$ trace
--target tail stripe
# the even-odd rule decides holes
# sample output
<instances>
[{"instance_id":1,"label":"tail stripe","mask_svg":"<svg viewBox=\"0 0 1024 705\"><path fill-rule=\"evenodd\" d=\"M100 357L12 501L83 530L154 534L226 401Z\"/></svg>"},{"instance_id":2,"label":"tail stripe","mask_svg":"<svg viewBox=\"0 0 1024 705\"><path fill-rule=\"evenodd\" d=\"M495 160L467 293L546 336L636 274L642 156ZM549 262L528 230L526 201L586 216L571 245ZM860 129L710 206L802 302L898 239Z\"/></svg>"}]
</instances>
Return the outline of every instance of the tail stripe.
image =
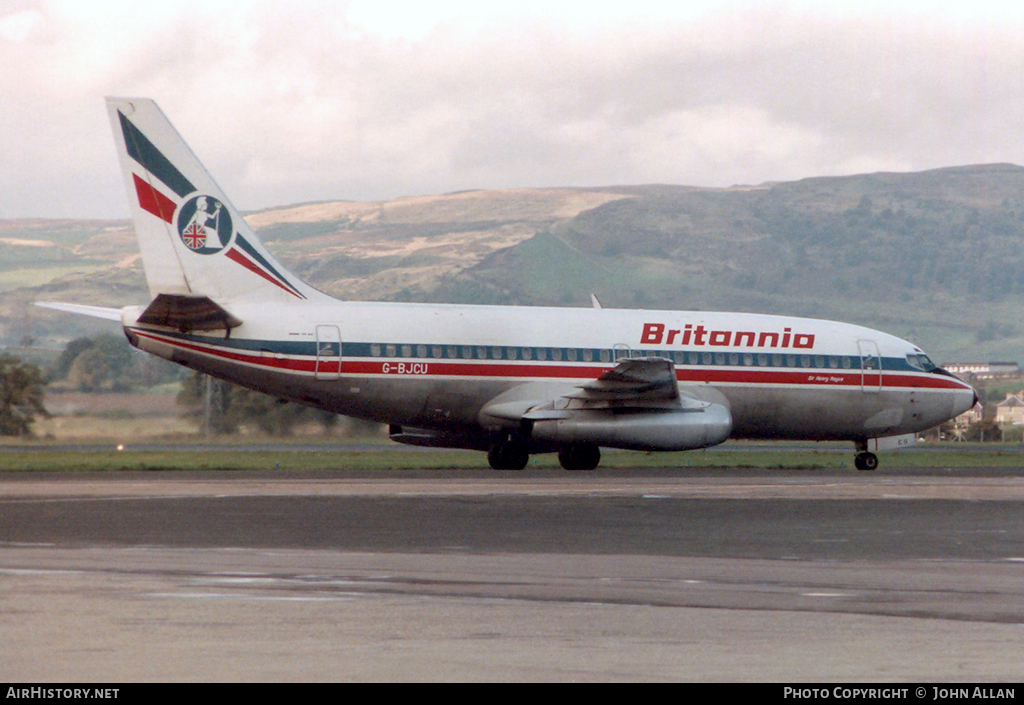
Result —
<instances>
[{"instance_id":1,"label":"tail stripe","mask_svg":"<svg viewBox=\"0 0 1024 705\"><path fill-rule=\"evenodd\" d=\"M142 180L138 175L132 174L140 205L143 209L169 223L173 223L173 216L177 206L174 202L151 185Z\"/></svg>"},{"instance_id":2,"label":"tail stripe","mask_svg":"<svg viewBox=\"0 0 1024 705\"><path fill-rule=\"evenodd\" d=\"M330 301L329 297L308 286L278 262L262 243L153 100L139 97L107 98L108 111L129 198L150 294L155 297L162 295L207 298L226 310L241 302Z\"/></svg>"},{"instance_id":3,"label":"tail stripe","mask_svg":"<svg viewBox=\"0 0 1024 705\"><path fill-rule=\"evenodd\" d=\"M145 168L152 174L176 193L180 198L197 190L193 184L155 147L152 142L127 119L124 114L118 111L121 125L124 134L126 147L129 156Z\"/></svg>"},{"instance_id":4,"label":"tail stripe","mask_svg":"<svg viewBox=\"0 0 1024 705\"><path fill-rule=\"evenodd\" d=\"M246 255L238 249L232 248L226 252L226 256L237 263L294 296L301 298L306 298L293 290L283 282L276 279L269 273L260 268L256 263L246 258Z\"/></svg>"},{"instance_id":5,"label":"tail stripe","mask_svg":"<svg viewBox=\"0 0 1024 705\"><path fill-rule=\"evenodd\" d=\"M305 298L282 274L275 269L269 261L264 257L239 233L236 238L236 243L242 251L257 262L279 280L274 282L280 285L284 284L284 288L302 298Z\"/></svg>"}]
</instances>

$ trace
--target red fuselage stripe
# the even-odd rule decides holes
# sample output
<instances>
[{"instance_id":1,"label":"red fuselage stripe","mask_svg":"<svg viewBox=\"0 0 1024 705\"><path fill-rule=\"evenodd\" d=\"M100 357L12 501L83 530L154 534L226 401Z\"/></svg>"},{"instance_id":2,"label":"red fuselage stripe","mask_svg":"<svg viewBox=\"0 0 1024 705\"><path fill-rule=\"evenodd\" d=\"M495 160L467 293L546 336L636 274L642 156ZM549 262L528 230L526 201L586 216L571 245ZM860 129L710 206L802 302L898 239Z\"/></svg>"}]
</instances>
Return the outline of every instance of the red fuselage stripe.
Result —
<instances>
[{"instance_id":1,"label":"red fuselage stripe","mask_svg":"<svg viewBox=\"0 0 1024 705\"><path fill-rule=\"evenodd\" d=\"M344 359L340 367L341 374L378 376L463 377L485 377L515 379L595 379L613 367L610 363L599 366L529 362L497 362L491 363L444 361L436 360ZM844 370L781 370L683 367L675 369L679 382L699 382L728 384L810 386L830 386L847 388L878 387L879 374ZM313 373L317 371L317 359L313 357L285 357L228 349L218 346L190 342L145 331L136 330L139 335L197 353L285 372ZM962 383L939 375L882 371L882 381L886 388L947 389L963 389ZM336 359L320 359L319 373L340 371Z\"/></svg>"}]
</instances>

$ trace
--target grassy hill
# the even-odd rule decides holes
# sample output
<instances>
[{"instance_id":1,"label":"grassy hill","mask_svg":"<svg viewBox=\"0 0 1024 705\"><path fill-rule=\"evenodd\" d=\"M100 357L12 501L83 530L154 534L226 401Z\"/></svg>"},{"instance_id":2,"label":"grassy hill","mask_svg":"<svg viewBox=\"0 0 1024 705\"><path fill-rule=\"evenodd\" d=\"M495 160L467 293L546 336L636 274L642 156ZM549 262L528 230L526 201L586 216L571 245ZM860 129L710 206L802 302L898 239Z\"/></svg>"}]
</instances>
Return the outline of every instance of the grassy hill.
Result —
<instances>
[{"instance_id":1,"label":"grassy hill","mask_svg":"<svg viewBox=\"0 0 1024 705\"><path fill-rule=\"evenodd\" d=\"M326 292L346 299L442 301L536 305L589 305L589 293L596 293L605 306L756 311L831 318L864 324L916 340L937 359L1024 360L1024 324L1018 303L1024 293L1024 168L1012 165L981 165L906 174L883 173L719 189L666 186L478 191L368 203L339 202L307 204L252 213L247 219L287 267ZM148 298L131 229L124 222L0 221L0 340L7 348L29 340L51 347L94 324L26 306L33 300L50 299L118 306Z\"/></svg>"}]
</instances>

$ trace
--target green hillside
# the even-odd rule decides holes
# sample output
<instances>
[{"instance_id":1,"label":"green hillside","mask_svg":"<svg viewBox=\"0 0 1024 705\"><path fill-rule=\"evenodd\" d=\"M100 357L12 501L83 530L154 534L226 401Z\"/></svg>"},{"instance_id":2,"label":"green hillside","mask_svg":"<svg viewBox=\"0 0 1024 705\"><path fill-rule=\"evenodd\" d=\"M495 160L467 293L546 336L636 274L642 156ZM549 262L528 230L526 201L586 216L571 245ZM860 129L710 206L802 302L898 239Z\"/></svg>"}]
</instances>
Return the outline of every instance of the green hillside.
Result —
<instances>
[{"instance_id":1,"label":"green hillside","mask_svg":"<svg viewBox=\"0 0 1024 705\"><path fill-rule=\"evenodd\" d=\"M593 291L606 307L741 310L831 318L860 323L916 340L937 359L1024 360L1024 321L1018 303L1024 293L1024 168L1001 164L950 168L910 174L884 173L720 189L667 186L479 191L369 203L335 202L294 206L255 213L247 218L286 266L322 290L347 299L436 301L538 305L587 305ZM111 305L145 301L147 294L130 226L121 222L0 221L0 342L8 348L30 339L56 344L91 324L26 306L32 300L47 299Z\"/></svg>"},{"instance_id":2,"label":"green hillside","mask_svg":"<svg viewBox=\"0 0 1024 705\"><path fill-rule=\"evenodd\" d=\"M1024 291L1024 169L1010 164L946 169L914 174L888 174L812 179L748 189L697 190L667 187L638 187L620 190L633 196L592 209L558 225L541 237L560 240L564 258L563 287L550 278L551 263L538 267L535 261L558 256L554 247L530 241L481 264L471 274L508 291L511 299L553 304L572 302L585 305L589 286L606 305L755 311L832 318L862 323L914 339L943 359L1024 359L1024 324L1018 303Z\"/></svg>"}]
</instances>

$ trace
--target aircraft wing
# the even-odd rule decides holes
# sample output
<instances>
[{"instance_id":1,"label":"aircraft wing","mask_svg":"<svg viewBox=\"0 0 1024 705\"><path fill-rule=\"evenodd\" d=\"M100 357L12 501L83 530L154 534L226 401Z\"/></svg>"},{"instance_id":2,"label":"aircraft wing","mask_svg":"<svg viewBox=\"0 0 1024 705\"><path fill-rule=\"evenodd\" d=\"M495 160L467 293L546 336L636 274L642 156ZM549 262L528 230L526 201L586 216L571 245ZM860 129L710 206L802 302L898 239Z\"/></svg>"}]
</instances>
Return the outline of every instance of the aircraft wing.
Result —
<instances>
[{"instance_id":1,"label":"aircraft wing","mask_svg":"<svg viewBox=\"0 0 1024 705\"><path fill-rule=\"evenodd\" d=\"M596 379L576 386L560 385L554 387L542 384L528 383L512 389L491 400L480 412L480 419L486 425L494 425L494 421L534 421L568 419L583 411L609 409L663 409L667 407L697 410L708 406L707 402L680 393L672 361L662 358L651 357L625 359Z\"/></svg>"}]
</instances>

